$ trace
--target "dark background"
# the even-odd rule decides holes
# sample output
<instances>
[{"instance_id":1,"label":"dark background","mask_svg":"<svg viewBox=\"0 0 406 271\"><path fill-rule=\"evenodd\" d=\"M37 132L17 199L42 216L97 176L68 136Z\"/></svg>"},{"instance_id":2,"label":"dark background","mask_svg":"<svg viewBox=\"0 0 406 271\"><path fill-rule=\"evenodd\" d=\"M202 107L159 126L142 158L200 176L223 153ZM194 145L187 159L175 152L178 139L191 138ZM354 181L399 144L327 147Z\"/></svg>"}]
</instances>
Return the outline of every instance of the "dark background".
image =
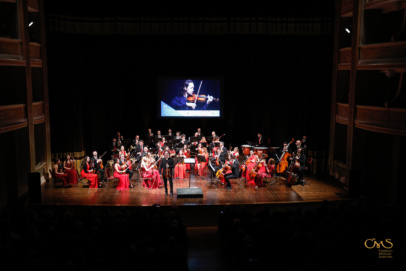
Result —
<instances>
[{"instance_id":1,"label":"dark background","mask_svg":"<svg viewBox=\"0 0 406 271\"><path fill-rule=\"evenodd\" d=\"M191 136L199 126L206 135L214 131L218 134L227 134L222 138L226 145L238 146L257 139L258 131L268 138L271 146L280 146L285 139L307 137L310 150L327 155L329 138L330 101L332 67L333 33L314 35L259 35L255 34L197 35L93 35L47 30L47 44L52 145L52 153L59 153L86 150L87 155L94 149L103 154L118 130L126 138L133 138L137 134L144 138L148 128L165 134L168 128ZM299 0L284 4L273 4L272 8L268 7L265 1L258 1L248 6L217 4L212 7L210 1L196 8L197 4L156 6L144 3L132 9L118 4L109 7L93 6L89 4L81 5L75 1L69 3L45 1L47 22L69 15L85 23L95 16L102 21L115 16L148 16L164 20L174 16L182 16L193 19L199 16L240 17L279 17L282 21L290 18L323 17L328 24L333 22L333 1L311 1L301 5ZM223 119L162 119L157 117L157 81L160 76L181 76L192 73L199 76L222 77L224 81L223 105ZM297 26L306 27L298 20Z\"/></svg>"}]
</instances>

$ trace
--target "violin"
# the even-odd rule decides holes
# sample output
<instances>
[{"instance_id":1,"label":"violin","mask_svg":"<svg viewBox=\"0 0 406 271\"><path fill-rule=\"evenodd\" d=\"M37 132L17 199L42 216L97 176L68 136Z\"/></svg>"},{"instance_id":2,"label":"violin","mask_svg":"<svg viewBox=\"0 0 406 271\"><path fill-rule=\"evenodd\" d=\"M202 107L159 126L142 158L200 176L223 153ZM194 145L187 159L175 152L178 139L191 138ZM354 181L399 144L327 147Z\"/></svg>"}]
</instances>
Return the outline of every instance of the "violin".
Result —
<instances>
[{"instance_id":1,"label":"violin","mask_svg":"<svg viewBox=\"0 0 406 271\"><path fill-rule=\"evenodd\" d=\"M249 177L253 179L257 176L259 170L262 168L263 164L262 160L261 160L257 162L255 166L249 173ZM262 154L262 158L266 158L267 156L267 154Z\"/></svg>"},{"instance_id":2,"label":"violin","mask_svg":"<svg viewBox=\"0 0 406 271\"><path fill-rule=\"evenodd\" d=\"M171 172L170 168L166 168L165 171L165 177L167 178L171 178Z\"/></svg>"},{"instance_id":3,"label":"violin","mask_svg":"<svg viewBox=\"0 0 406 271\"><path fill-rule=\"evenodd\" d=\"M187 100L187 102L191 103L195 103L195 101L200 102L206 102L208 100L208 96L204 95L200 95L192 94L193 95L188 95ZM213 101L218 102L219 102L219 98L213 98Z\"/></svg>"}]
</instances>

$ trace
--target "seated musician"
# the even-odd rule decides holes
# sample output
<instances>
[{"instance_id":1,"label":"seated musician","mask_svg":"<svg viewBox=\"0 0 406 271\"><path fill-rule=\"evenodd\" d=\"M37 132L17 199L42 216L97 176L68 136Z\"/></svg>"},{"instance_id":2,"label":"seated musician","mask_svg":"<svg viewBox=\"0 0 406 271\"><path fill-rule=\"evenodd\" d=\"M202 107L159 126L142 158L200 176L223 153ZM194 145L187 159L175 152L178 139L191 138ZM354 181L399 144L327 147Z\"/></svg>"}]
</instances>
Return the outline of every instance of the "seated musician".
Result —
<instances>
[{"instance_id":1,"label":"seated musician","mask_svg":"<svg viewBox=\"0 0 406 271\"><path fill-rule=\"evenodd\" d=\"M181 139L181 135L179 131L177 131L175 136L174 139Z\"/></svg>"},{"instance_id":2,"label":"seated musician","mask_svg":"<svg viewBox=\"0 0 406 271\"><path fill-rule=\"evenodd\" d=\"M195 137L196 135L199 139L200 141L204 136L205 135L201 132L201 128L197 128L197 132L195 133Z\"/></svg>"},{"instance_id":3,"label":"seated musician","mask_svg":"<svg viewBox=\"0 0 406 271\"><path fill-rule=\"evenodd\" d=\"M203 176L204 174L204 170L207 166L209 161L209 155L207 149L208 148L203 148L202 149L201 144L199 144L198 152L200 156L201 155L205 157L205 162L199 162L197 165L197 166L196 170L199 176Z\"/></svg>"},{"instance_id":4,"label":"seated musician","mask_svg":"<svg viewBox=\"0 0 406 271\"><path fill-rule=\"evenodd\" d=\"M143 159L142 157L141 166L141 167L143 178L152 178L146 184L144 181L143 186L145 186L151 189L158 189L161 184L162 186L163 182L160 178L159 173L160 172L156 169L157 167L155 163L155 159L152 157L151 153L148 153Z\"/></svg>"},{"instance_id":5,"label":"seated musician","mask_svg":"<svg viewBox=\"0 0 406 271\"><path fill-rule=\"evenodd\" d=\"M202 143L206 143L206 146L208 142L207 141L205 136L203 136L200 140L199 142Z\"/></svg>"},{"instance_id":6,"label":"seated musician","mask_svg":"<svg viewBox=\"0 0 406 271\"><path fill-rule=\"evenodd\" d=\"M152 129L149 128L147 133L145 137L145 142L146 140L145 144L148 145L148 144L152 145L154 144L153 139L154 141L154 134L152 133Z\"/></svg>"},{"instance_id":7,"label":"seated musician","mask_svg":"<svg viewBox=\"0 0 406 271\"><path fill-rule=\"evenodd\" d=\"M183 145L183 149L182 147L183 154L187 157L185 158L189 158L191 157L191 153L190 150L187 145ZM186 164L186 170L190 170L191 169L191 165L190 164Z\"/></svg>"},{"instance_id":8,"label":"seated musician","mask_svg":"<svg viewBox=\"0 0 406 271\"><path fill-rule=\"evenodd\" d=\"M170 140L174 138L175 135L173 133L171 129L168 129L168 134L167 134L170 138Z\"/></svg>"},{"instance_id":9,"label":"seated musician","mask_svg":"<svg viewBox=\"0 0 406 271\"><path fill-rule=\"evenodd\" d=\"M160 130L157 130L156 138L162 138L162 135Z\"/></svg>"},{"instance_id":10,"label":"seated musician","mask_svg":"<svg viewBox=\"0 0 406 271\"><path fill-rule=\"evenodd\" d=\"M213 97L209 95L206 97L208 98L206 102L202 105L200 105L200 103L191 102L187 100L187 98L193 96L194 90L194 84L192 80L188 79L183 84L182 91L181 89L180 94L173 99L170 104L171 107L176 110L204 110L208 109L209 104L213 101Z\"/></svg>"},{"instance_id":11,"label":"seated musician","mask_svg":"<svg viewBox=\"0 0 406 271\"><path fill-rule=\"evenodd\" d=\"M127 151L126 153L125 149L123 145L121 145L119 153L119 157L121 157L121 155L125 155L123 156L127 157Z\"/></svg>"},{"instance_id":12,"label":"seated musician","mask_svg":"<svg viewBox=\"0 0 406 271\"><path fill-rule=\"evenodd\" d=\"M294 168L293 171L295 171L297 174L298 175L297 182L303 185L304 185L303 176L303 174L306 168L306 156L303 151L303 149L302 147L298 147L297 151L295 151L289 159L293 161L290 163L294 163L296 160L299 164L298 167Z\"/></svg>"},{"instance_id":13,"label":"seated musician","mask_svg":"<svg viewBox=\"0 0 406 271\"><path fill-rule=\"evenodd\" d=\"M67 177L67 183L70 184L74 184L78 183L78 174L74 164L74 162L70 155L67 155L63 163L63 167L64 171L68 176Z\"/></svg>"},{"instance_id":14,"label":"seated musician","mask_svg":"<svg viewBox=\"0 0 406 271\"><path fill-rule=\"evenodd\" d=\"M249 173L260 161L256 153L252 150L250 150L250 154L245 163L245 174L241 177L245 177L248 184L255 184L255 180L250 177L249 174Z\"/></svg>"},{"instance_id":15,"label":"seated musician","mask_svg":"<svg viewBox=\"0 0 406 271\"><path fill-rule=\"evenodd\" d=\"M53 174L56 175L54 176L63 180L63 187L71 187L67 183L68 174L64 172L64 169L60 159L58 158L57 158L53 166ZM76 175L76 170L75 173Z\"/></svg>"},{"instance_id":16,"label":"seated musician","mask_svg":"<svg viewBox=\"0 0 406 271\"><path fill-rule=\"evenodd\" d=\"M127 168L128 167L122 167L122 165L120 165L120 159L116 158L115 160L114 171L114 177L118 179L119 181L117 186L116 187L117 190L124 190L129 188L130 186L130 178L128 174L126 174Z\"/></svg>"},{"instance_id":17,"label":"seated musician","mask_svg":"<svg viewBox=\"0 0 406 271\"><path fill-rule=\"evenodd\" d=\"M262 159L262 167L259 169L255 179L256 188L259 187L263 187L263 180L266 178L272 178L275 171L275 160L272 158L270 158L266 164L264 159Z\"/></svg>"},{"instance_id":18,"label":"seated musician","mask_svg":"<svg viewBox=\"0 0 406 271\"><path fill-rule=\"evenodd\" d=\"M209 159L209 161L211 165L212 166L208 168L215 174L217 173L217 172L222 166L226 161L226 156L222 153L220 149L218 148L216 152L217 153L213 155L212 158ZM214 169L214 171L212 170ZM213 166L213 169L212 168Z\"/></svg>"},{"instance_id":19,"label":"seated musician","mask_svg":"<svg viewBox=\"0 0 406 271\"><path fill-rule=\"evenodd\" d=\"M177 178L182 178L180 179L186 178L186 164L184 163L177 163L175 166L174 173L174 177ZM182 157L186 158L186 155L184 154L182 148L176 156L177 157Z\"/></svg>"},{"instance_id":20,"label":"seated musician","mask_svg":"<svg viewBox=\"0 0 406 271\"><path fill-rule=\"evenodd\" d=\"M156 153L158 157L161 157L162 153L163 155L164 148L164 144L163 146L162 142L157 142L156 145L157 151Z\"/></svg>"},{"instance_id":21,"label":"seated musician","mask_svg":"<svg viewBox=\"0 0 406 271\"><path fill-rule=\"evenodd\" d=\"M231 184L230 179L235 179L239 178L240 173L239 175L240 166L238 160L235 156L231 154L229 157L228 165L231 167L231 173L228 173L224 174L224 178L226 182L227 183L226 188L231 189Z\"/></svg>"},{"instance_id":22,"label":"seated musician","mask_svg":"<svg viewBox=\"0 0 406 271\"><path fill-rule=\"evenodd\" d=\"M239 159L239 148L237 147L235 147L231 153L233 155L234 155L237 160Z\"/></svg>"},{"instance_id":23,"label":"seated musician","mask_svg":"<svg viewBox=\"0 0 406 271\"><path fill-rule=\"evenodd\" d=\"M120 164L121 168L126 168L125 172L128 174L129 174L129 180L131 180L134 173L131 166L132 164L130 159L128 159L122 154L120 157L119 162L119 166Z\"/></svg>"},{"instance_id":24,"label":"seated musician","mask_svg":"<svg viewBox=\"0 0 406 271\"><path fill-rule=\"evenodd\" d=\"M82 164L81 176L89 180L89 188L99 188L99 179L97 175L98 174L95 174L93 169L91 165L90 157L88 156L86 156Z\"/></svg>"},{"instance_id":25,"label":"seated musician","mask_svg":"<svg viewBox=\"0 0 406 271\"><path fill-rule=\"evenodd\" d=\"M104 173L105 173L104 169L101 168L100 164L102 163L102 159L98 158L97 155L97 151L93 151L93 157L91 158L91 162L92 162L94 169L95 167L98 174L99 172L100 176L100 179L103 183L104 177Z\"/></svg>"}]
</instances>

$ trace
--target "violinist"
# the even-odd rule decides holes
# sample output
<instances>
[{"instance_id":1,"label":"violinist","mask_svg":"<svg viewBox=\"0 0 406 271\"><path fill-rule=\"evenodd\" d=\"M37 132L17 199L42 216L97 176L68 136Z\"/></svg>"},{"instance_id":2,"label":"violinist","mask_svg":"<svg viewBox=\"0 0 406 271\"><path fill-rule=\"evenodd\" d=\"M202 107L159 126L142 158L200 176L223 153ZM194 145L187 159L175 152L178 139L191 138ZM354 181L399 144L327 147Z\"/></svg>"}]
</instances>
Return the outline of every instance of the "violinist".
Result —
<instances>
[{"instance_id":1,"label":"violinist","mask_svg":"<svg viewBox=\"0 0 406 271\"><path fill-rule=\"evenodd\" d=\"M151 178L152 180L151 182L147 183L143 183L144 186L147 186L147 188L156 189L160 188L159 187L159 186L162 182L160 178L158 170L156 169L156 165L155 160L151 155L151 153L149 153L144 157L142 158L141 163L141 167L143 178Z\"/></svg>"},{"instance_id":2,"label":"violinist","mask_svg":"<svg viewBox=\"0 0 406 271\"><path fill-rule=\"evenodd\" d=\"M200 105L200 103L196 103L191 101L188 101L188 97L193 97L194 91L194 84L192 80L188 79L183 84L182 90L181 90L180 94L173 99L170 104L170 106L176 110L204 110L208 109L209 104L213 101L213 97L209 95L207 97L207 101L202 104L204 105Z\"/></svg>"},{"instance_id":3,"label":"violinist","mask_svg":"<svg viewBox=\"0 0 406 271\"><path fill-rule=\"evenodd\" d=\"M228 164L231 168L232 173L228 173L224 174L224 177L227 184L226 187L227 189L231 189L231 186L230 179L234 179L239 178L239 173L240 166L238 160L234 155L230 154L229 156L230 158Z\"/></svg>"},{"instance_id":4,"label":"violinist","mask_svg":"<svg viewBox=\"0 0 406 271\"><path fill-rule=\"evenodd\" d=\"M245 163L245 176L246 180L249 185L255 186L255 180L249 176L249 174L253 169L260 161L256 153L252 150L251 150L248 158Z\"/></svg>"},{"instance_id":5,"label":"violinist","mask_svg":"<svg viewBox=\"0 0 406 271\"><path fill-rule=\"evenodd\" d=\"M125 149L123 145L121 145L119 153L119 157L121 157L121 155L125 155L123 156L127 157L127 151L126 153Z\"/></svg>"},{"instance_id":6,"label":"violinist","mask_svg":"<svg viewBox=\"0 0 406 271\"><path fill-rule=\"evenodd\" d=\"M132 177L134 173L134 172L131 167L132 164L130 159L128 159L122 154L120 157L119 161L119 165L120 165L123 171L125 168L125 171L128 175L129 173L129 179L130 181Z\"/></svg>"},{"instance_id":7,"label":"violinist","mask_svg":"<svg viewBox=\"0 0 406 271\"><path fill-rule=\"evenodd\" d=\"M164 148L162 142L157 142L156 144L157 152L157 156L160 157L161 157L161 154L163 154Z\"/></svg>"},{"instance_id":8,"label":"violinist","mask_svg":"<svg viewBox=\"0 0 406 271\"><path fill-rule=\"evenodd\" d=\"M266 178L272 178L275 171L275 160L272 158L270 158L266 164L264 158L261 162L263 163L261 168L259 169L255 179L256 188L258 187L262 187L263 185L263 180Z\"/></svg>"},{"instance_id":9,"label":"violinist","mask_svg":"<svg viewBox=\"0 0 406 271\"><path fill-rule=\"evenodd\" d=\"M98 188L99 186L99 180L97 174L95 174L93 173L93 169L91 166L90 156L86 156L82 164L81 176L89 180L89 188Z\"/></svg>"},{"instance_id":10,"label":"violinist","mask_svg":"<svg viewBox=\"0 0 406 271\"><path fill-rule=\"evenodd\" d=\"M239 148L237 147L235 147L231 153L233 155L234 155L237 160L239 159Z\"/></svg>"},{"instance_id":11,"label":"violinist","mask_svg":"<svg viewBox=\"0 0 406 271\"><path fill-rule=\"evenodd\" d=\"M126 167L123 167L120 163L121 160L117 158L115 159L114 172L114 177L118 179L119 181L117 186L116 187L117 190L124 190L129 188L130 186L130 179L131 179L127 173L126 175Z\"/></svg>"},{"instance_id":12,"label":"violinist","mask_svg":"<svg viewBox=\"0 0 406 271\"><path fill-rule=\"evenodd\" d=\"M70 187L67 183L68 174L64 172L62 164L60 159L58 158L57 158L53 166L53 173L55 176L56 177L62 179L64 184L63 186L66 188L66 187ZM75 173L76 175L76 172Z\"/></svg>"},{"instance_id":13,"label":"violinist","mask_svg":"<svg viewBox=\"0 0 406 271\"><path fill-rule=\"evenodd\" d=\"M169 151L165 151L164 153L164 157L161 161L159 169L159 172L163 174L162 175L164 180L165 194L167 197L168 193L167 183L169 179L170 189L170 196L173 196L173 168L175 167L174 162L170 155Z\"/></svg>"},{"instance_id":14,"label":"violinist","mask_svg":"<svg viewBox=\"0 0 406 271\"><path fill-rule=\"evenodd\" d=\"M67 177L67 183L70 184L74 184L78 183L78 174L76 170L75 168L74 170L74 164L73 159L69 156L71 155L67 155L63 163L63 167L64 171L68 176Z\"/></svg>"},{"instance_id":15,"label":"violinist","mask_svg":"<svg viewBox=\"0 0 406 271\"><path fill-rule=\"evenodd\" d=\"M94 169L96 169L96 173L100 173L100 179L103 183L104 177L105 170L100 167L100 166L102 162L102 159L98 158L97 155L97 151L93 151L93 157L91 158L91 162L93 166Z\"/></svg>"}]
</instances>

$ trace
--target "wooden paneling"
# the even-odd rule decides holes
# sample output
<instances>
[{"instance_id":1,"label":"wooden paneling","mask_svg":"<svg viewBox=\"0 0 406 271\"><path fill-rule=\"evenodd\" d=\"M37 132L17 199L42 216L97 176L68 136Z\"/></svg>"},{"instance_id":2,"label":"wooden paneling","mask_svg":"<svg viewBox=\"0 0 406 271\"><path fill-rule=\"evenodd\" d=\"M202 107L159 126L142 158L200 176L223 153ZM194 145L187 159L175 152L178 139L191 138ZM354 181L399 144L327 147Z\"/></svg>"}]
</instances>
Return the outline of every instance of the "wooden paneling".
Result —
<instances>
[{"instance_id":1,"label":"wooden paneling","mask_svg":"<svg viewBox=\"0 0 406 271\"><path fill-rule=\"evenodd\" d=\"M0 54L17 56L21 56L22 54L22 41L18 39L2 38L0 38Z\"/></svg>"},{"instance_id":2,"label":"wooden paneling","mask_svg":"<svg viewBox=\"0 0 406 271\"><path fill-rule=\"evenodd\" d=\"M384 13L395 11L406 8L406 1L404 0L367 0L365 4L365 9L380 9Z\"/></svg>"},{"instance_id":3,"label":"wooden paneling","mask_svg":"<svg viewBox=\"0 0 406 271\"><path fill-rule=\"evenodd\" d=\"M360 46L360 52L359 69L368 68L367 65L373 66L380 67L379 65L386 65L384 66L390 69L391 65L396 66L406 66L406 42L402 42L390 42L386 43L372 44L364 45Z\"/></svg>"},{"instance_id":4,"label":"wooden paneling","mask_svg":"<svg viewBox=\"0 0 406 271\"><path fill-rule=\"evenodd\" d=\"M45 118L44 117L44 109L43 102L35 102L34 101L32 110L33 114L34 124L36 124L44 122Z\"/></svg>"},{"instance_id":5,"label":"wooden paneling","mask_svg":"<svg viewBox=\"0 0 406 271\"><path fill-rule=\"evenodd\" d=\"M30 58L33 59L40 59L41 57L41 45L37 43L30 42L29 44Z\"/></svg>"},{"instance_id":6,"label":"wooden paneling","mask_svg":"<svg viewBox=\"0 0 406 271\"><path fill-rule=\"evenodd\" d=\"M25 109L25 105L23 104L16 104L18 105L14 105L0 106L0 133L9 131L21 128L27 126L27 122Z\"/></svg>"},{"instance_id":7,"label":"wooden paneling","mask_svg":"<svg viewBox=\"0 0 406 271\"><path fill-rule=\"evenodd\" d=\"M351 17L353 13L353 7L354 3L353 0L342 0L341 5L341 16L344 17Z\"/></svg>"},{"instance_id":8,"label":"wooden paneling","mask_svg":"<svg viewBox=\"0 0 406 271\"><path fill-rule=\"evenodd\" d=\"M348 124L349 108L348 104L338 103L337 104L336 121L337 122L341 124Z\"/></svg>"},{"instance_id":9,"label":"wooden paneling","mask_svg":"<svg viewBox=\"0 0 406 271\"><path fill-rule=\"evenodd\" d=\"M339 50L339 68L341 69L345 68L349 69L350 67L352 52L351 48L350 47L348 48L343 48Z\"/></svg>"},{"instance_id":10,"label":"wooden paneling","mask_svg":"<svg viewBox=\"0 0 406 271\"><path fill-rule=\"evenodd\" d=\"M391 134L396 135L406 135L406 109L400 108L389 108L369 106L365 106L357 105L357 117L355 121L356 127L359 128L376 132Z\"/></svg>"}]
</instances>

